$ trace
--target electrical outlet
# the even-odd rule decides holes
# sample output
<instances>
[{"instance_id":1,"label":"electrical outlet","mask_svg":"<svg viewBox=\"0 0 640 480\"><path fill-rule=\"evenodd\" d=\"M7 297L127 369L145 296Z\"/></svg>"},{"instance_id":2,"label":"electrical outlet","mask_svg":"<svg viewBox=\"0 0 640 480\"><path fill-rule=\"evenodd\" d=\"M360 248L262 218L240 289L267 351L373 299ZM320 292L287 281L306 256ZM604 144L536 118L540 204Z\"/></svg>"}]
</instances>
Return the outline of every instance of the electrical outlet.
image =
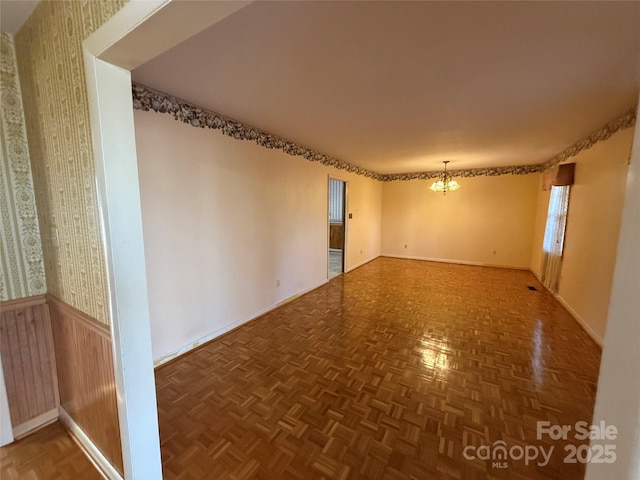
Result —
<instances>
[{"instance_id":1,"label":"electrical outlet","mask_svg":"<svg viewBox=\"0 0 640 480\"><path fill-rule=\"evenodd\" d=\"M276 280L276 286L279 287L280 285L280 280L278 280L280 279Z\"/></svg>"}]
</instances>

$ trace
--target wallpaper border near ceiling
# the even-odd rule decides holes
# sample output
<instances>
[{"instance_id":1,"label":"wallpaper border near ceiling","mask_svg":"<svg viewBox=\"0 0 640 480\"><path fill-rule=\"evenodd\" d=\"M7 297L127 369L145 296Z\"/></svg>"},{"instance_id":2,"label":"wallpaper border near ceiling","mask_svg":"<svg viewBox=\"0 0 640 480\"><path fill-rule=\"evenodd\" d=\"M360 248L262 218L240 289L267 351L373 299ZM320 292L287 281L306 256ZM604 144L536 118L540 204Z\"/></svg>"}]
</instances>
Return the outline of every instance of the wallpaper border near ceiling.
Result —
<instances>
[{"instance_id":1,"label":"wallpaper border near ceiling","mask_svg":"<svg viewBox=\"0 0 640 480\"><path fill-rule=\"evenodd\" d=\"M223 134L239 140L250 140L265 148L281 150L290 155L297 156L329 166L382 181L425 179L433 179L440 175L442 171L433 171L393 174L381 174L343 161L282 138L254 127L205 109L168 94L153 89L138 83L132 83L133 109L169 114L175 119L198 128L218 129ZM580 140L547 161L537 164L484 168L449 170L452 177L496 176L510 174L521 175L543 172L608 138L616 132L634 126L636 119L636 109L632 108L628 112Z\"/></svg>"},{"instance_id":2,"label":"wallpaper border near ceiling","mask_svg":"<svg viewBox=\"0 0 640 480\"><path fill-rule=\"evenodd\" d=\"M608 123L598 130L593 132L586 137L573 144L552 158L542 164L543 170L549 169L577 155L582 151L591 148L596 144L610 138L614 133L634 126L636 122L637 112L636 108L632 108L622 116Z\"/></svg>"},{"instance_id":3,"label":"wallpaper border near ceiling","mask_svg":"<svg viewBox=\"0 0 640 480\"><path fill-rule=\"evenodd\" d=\"M239 122L189 103L170 95L154 90L141 84L133 83L132 88L134 109L146 111L152 110L159 113L167 113L177 120L199 128L206 128L219 130L223 134L239 140L250 140L265 148L281 150L286 153L293 156L300 156L308 160L378 180L382 180L383 175L342 161L328 155L317 152L309 148L287 140L249 125Z\"/></svg>"},{"instance_id":4,"label":"wallpaper border near ceiling","mask_svg":"<svg viewBox=\"0 0 640 480\"><path fill-rule=\"evenodd\" d=\"M2 100L0 106L0 132L2 147L0 163L0 257L2 266L0 270L0 301L12 300L46 293L45 272L28 145L27 141L22 100L13 38L9 33L1 32L0 49L0 81Z\"/></svg>"}]
</instances>

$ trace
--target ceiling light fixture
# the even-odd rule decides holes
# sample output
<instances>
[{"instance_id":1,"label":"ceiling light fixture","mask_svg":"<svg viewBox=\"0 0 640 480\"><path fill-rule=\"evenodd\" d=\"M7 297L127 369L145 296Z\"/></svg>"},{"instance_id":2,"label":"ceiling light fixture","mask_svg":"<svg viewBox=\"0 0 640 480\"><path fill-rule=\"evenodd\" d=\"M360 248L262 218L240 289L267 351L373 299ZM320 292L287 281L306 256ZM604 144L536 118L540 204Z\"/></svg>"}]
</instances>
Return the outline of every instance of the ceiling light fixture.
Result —
<instances>
[{"instance_id":1,"label":"ceiling light fixture","mask_svg":"<svg viewBox=\"0 0 640 480\"><path fill-rule=\"evenodd\" d=\"M443 192L445 195L447 191L454 191L460 188L460 186L454 179L453 181L447 171L447 165L450 161L443 161L445 167L443 173L439 175L438 179L429 187L431 191L438 192Z\"/></svg>"}]
</instances>

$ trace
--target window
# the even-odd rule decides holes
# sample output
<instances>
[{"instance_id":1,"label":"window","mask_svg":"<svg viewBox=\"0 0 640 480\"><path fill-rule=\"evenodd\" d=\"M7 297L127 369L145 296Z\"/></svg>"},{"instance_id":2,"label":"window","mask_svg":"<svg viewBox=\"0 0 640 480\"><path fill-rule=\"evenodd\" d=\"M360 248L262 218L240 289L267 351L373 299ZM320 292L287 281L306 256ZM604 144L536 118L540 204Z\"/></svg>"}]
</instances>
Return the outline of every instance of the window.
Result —
<instances>
[{"instance_id":1,"label":"window","mask_svg":"<svg viewBox=\"0 0 640 480\"><path fill-rule=\"evenodd\" d=\"M568 205L569 193L569 186L553 186L551 191L543 247L543 251L556 255L561 256L563 251Z\"/></svg>"},{"instance_id":2,"label":"window","mask_svg":"<svg viewBox=\"0 0 640 480\"><path fill-rule=\"evenodd\" d=\"M564 242L568 208L570 186L552 186L549 204L548 213L543 244L543 252L542 279L545 286L552 292L557 292L561 268L561 264Z\"/></svg>"}]
</instances>

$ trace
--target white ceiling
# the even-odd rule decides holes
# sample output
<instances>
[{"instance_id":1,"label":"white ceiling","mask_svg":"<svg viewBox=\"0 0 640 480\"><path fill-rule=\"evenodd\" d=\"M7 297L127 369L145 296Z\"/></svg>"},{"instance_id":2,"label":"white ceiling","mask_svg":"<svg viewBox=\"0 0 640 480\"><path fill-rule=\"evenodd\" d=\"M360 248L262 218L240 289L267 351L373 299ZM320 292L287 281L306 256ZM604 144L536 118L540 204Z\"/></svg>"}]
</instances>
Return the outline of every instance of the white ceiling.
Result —
<instances>
[{"instance_id":1,"label":"white ceiling","mask_svg":"<svg viewBox=\"0 0 640 480\"><path fill-rule=\"evenodd\" d=\"M135 81L378 173L400 173L441 169L441 160L450 160L452 169L541 163L637 104L640 81L640 2L261 2L253 3L133 71Z\"/></svg>"},{"instance_id":2,"label":"white ceiling","mask_svg":"<svg viewBox=\"0 0 640 480\"><path fill-rule=\"evenodd\" d=\"M40 0L0 0L0 27L3 32L14 34L18 31L31 14Z\"/></svg>"}]
</instances>

